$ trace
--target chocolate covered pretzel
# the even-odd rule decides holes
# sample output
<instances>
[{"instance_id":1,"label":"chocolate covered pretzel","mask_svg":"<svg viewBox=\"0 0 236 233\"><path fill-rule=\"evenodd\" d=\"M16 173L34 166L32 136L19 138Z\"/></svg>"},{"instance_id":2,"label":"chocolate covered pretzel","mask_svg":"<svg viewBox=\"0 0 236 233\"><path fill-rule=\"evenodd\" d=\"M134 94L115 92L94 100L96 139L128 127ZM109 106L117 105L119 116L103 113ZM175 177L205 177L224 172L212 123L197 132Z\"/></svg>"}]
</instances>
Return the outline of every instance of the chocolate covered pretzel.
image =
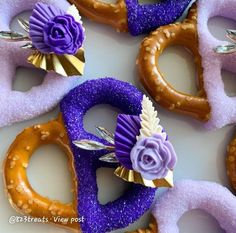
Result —
<instances>
[{"instance_id":1,"label":"chocolate covered pretzel","mask_svg":"<svg viewBox=\"0 0 236 233\"><path fill-rule=\"evenodd\" d=\"M95 21L106 24L110 25L120 32L128 31L134 36L136 36L144 33L148 33L162 25L166 25L175 21L181 16L191 1L192 0L169 0L161 1L157 3L153 4L139 4L137 0L118 0L114 3L106 3L101 1L95 0L67 0L71 3L76 5L82 14Z\"/></svg>"},{"instance_id":2,"label":"chocolate covered pretzel","mask_svg":"<svg viewBox=\"0 0 236 233\"><path fill-rule=\"evenodd\" d=\"M180 23L171 24L160 28L153 32L147 37L142 42L137 62L140 76L140 80L154 100L158 102L162 106L170 110L186 114L203 121L207 121L210 116L210 109L204 89L203 78L203 69L201 63L201 57L199 53L198 47L197 24L197 17L196 6L193 6L190 11L186 20ZM175 45L180 45L189 49L194 54L194 61L197 67L198 88L199 88L198 96L194 96L175 90L165 79L158 65L158 59L166 48Z\"/></svg>"}]
</instances>

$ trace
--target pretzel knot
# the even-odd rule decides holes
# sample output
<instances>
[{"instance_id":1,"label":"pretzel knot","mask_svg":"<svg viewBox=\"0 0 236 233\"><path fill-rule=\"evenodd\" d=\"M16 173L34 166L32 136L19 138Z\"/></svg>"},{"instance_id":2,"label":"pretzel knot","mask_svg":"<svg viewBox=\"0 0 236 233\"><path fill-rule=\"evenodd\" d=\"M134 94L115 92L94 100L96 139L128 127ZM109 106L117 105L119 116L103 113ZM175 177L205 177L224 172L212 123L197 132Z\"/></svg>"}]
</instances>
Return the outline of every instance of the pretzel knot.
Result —
<instances>
[{"instance_id":1,"label":"pretzel knot","mask_svg":"<svg viewBox=\"0 0 236 233\"><path fill-rule=\"evenodd\" d=\"M83 124L83 120L87 111L94 106L100 104L109 104L113 106L118 107L129 114L140 114L143 94L130 84L110 78L103 78L105 79L90 80L78 86L68 93L61 103L61 109L65 126L62 121L61 117L57 120L27 128L20 134L18 135L7 153L7 157L4 166L4 179L7 195L11 205L19 212L23 214L27 214L33 217L40 218L46 217L49 222L57 224L79 232L98 232L103 233L125 227L135 221L145 213L150 207L155 196L156 189L136 184L131 185L120 197L115 200L103 205L98 200L98 190L96 170L101 167L116 167L116 165L105 164L99 160L106 150L96 151L87 151L72 146L72 152L70 148L73 141L83 139L92 139L98 143L103 143L102 139L85 131ZM56 201L51 200L36 193L31 186L27 178L26 169L33 152L42 145L54 143L60 146L67 156L69 160L69 167L72 174L74 195L74 199L72 203L66 204ZM57 216L69 220L67 221L54 221ZM74 219L81 219L77 217L80 216L85 220L78 221L71 221Z\"/></svg>"},{"instance_id":2,"label":"pretzel knot","mask_svg":"<svg viewBox=\"0 0 236 233\"><path fill-rule=\"evenodd\" d=\"M25 120L33 118L48 111L54 107L68 91L74 87L77 82L75 78L66 79L55 73L50 72L46 74L41 85L36 86L25 92L18 91L11 88L15 77L15 72L17 67L33 67L28 64L27 59L31 53L29 50L20 48L25 44L25 42L19 41L11 42L0 39L0 60L1 58L0 68L1 72L0 77L1 86L0 84L0 127L1 127ZM32 10L38 1L39 0L27 0L15 1L11 3L7 0L2 0L0 10L0 31L10 31L10 23L15 16L25 11ZM67 9L70 5L65 1L45 0L44 3L52 4L61 9Z\"/></svg>"},{"instance_id":3,"label":"pretzel knot","mask_svg":"<svg viewBox=\"0 0 236 233\"><path fill-rule=\"evenodd\" d=\"M9 201L13 208L17 210L20 213L29 215L36 218L44 219L49 222L74 230L79 230L80 227L78 223L69 220L77 217L77 212L76 191L74 191L74 202L66 204L42 196L35 191L30 184L27 175L26 169L30 161L32 155L40 146L48 144L56 144L64 151L68 158L69 162L69 167L73 180L73 190L77 190L77 182L75 176L72 153L68 144L68 138L63 124L61 118L57 119L44 124L40 124L26 129L18 135L8 151L4 166L4 180L6 191ZM60 216L61 218L68 219L68 221L55 221L54 216Z\"/></svg>"},{"instance_id":4,"label":"pretzel knot","mask_svg":"<svg viewBox=\"0 0 236 233\"><path fill-rule=\"evenodd\" d=\"M187 19L180 23L176 23L161 27L153 32L143 40L137 61L141 82L152 97L157 102L162 106L172 111L174 111L189 115L202 121L206 121L209 119L210 109L203 86L203 69L201 63L201 57L198 50L197 20L196 4L190 10ZM197 75L199 92L197 96L193 96L176 90L166 81L158 65L158 59L166 48L174 45L180 45L185 47L191 51L194 57L194 61L197 67Z\"/></svg>"},{"instance_id":5,"label":"pretzel knot","mask_svg":"<svg viewBox=\"0 0 236 233\"><path fill-rule=\"evenodd\" d=\"M200 181L187 180L183 180L176 183L173 189L169 190L160 197L156 202L154 208L152 212L156 219L158 226L158 233L178 233L179 229L177 223L180 218L187 212L196 209L204 210L211 215L216 219L223 230L227 233L234 233L236 228L236 223L235 219L236 213L235 206L236 208L236 199L234 195L226 188L221 185L212 182Z\"/></svg>"},{"instance_id":6,"label":"pretzel knot","mask_svg":"<svg viewBox=\"0 0 236 233\"><path fill-rule=\"evenodd\" d=\"M152 213L155 218L156 219L152 219L151 223L147 229L140 229L132 233L179 233L178 222L183 215L189 211L196 209L204 210L211 215L216 219L223 230L227 233L234 233L236 228L235 214L236 200L235 196L226 188L218 184L211 182L203 181L183 180L175 183L175 187L167 191L157 198L156 202L152 211Z\"/></svg>"},{"instance_id":7,"label":"pretzel knot","mask_svg":"<svg viewBox=\"0 0 236 233\"><path fill-rule=\"evenodd\" d=\"M124 32L128 31L134 36L136 36L144 33L148 33L152 31L160 26L169 24L176 21L183 13L191 1L192 0L168 0L162 1L152 4L141 4L136 0L118 0L114 3L106 3L101 1L95 0L67 0L71 3L76 5L82 14L83 14L92 20L101 23L107 24L115 28L119 32Z\"/></svg>"},{"instance_id":8,"label":"pretzel knot","mask_svg":"<svg viewBox=\"0 0 236 233\"><path fill-rule=\"evenodd\" d=\"M236 2L233 0L222 0L218 1L212 0L206 1L202 0L198 0L196 5L193 6L189 13L188 18L181 23L177 23L162 27L155 31L143 41L137 62L140 74L140 78L144 86L153 98L164 107L170 110L186 114L194 117L202 121L207 121L206 128L211 129L215 129L223 127L227 125L236 123L236 118L235 97L226 93L224 83L222 79L222 70L236 73L235 62L236 56L235 49L236 31L230 29L226 30L226 34L234 44L228 42L219 40L212 35L208 27L208 23L210 18L218 16L227 17L235 20L235 14L231 13L236 10ZM197 67L199 94L196 96L189 95L175 90L165 79L158 66L158 60L164 49L173 45L180 45L190 50L193 54L195 63Z\"/></svg>"}]
</instances>

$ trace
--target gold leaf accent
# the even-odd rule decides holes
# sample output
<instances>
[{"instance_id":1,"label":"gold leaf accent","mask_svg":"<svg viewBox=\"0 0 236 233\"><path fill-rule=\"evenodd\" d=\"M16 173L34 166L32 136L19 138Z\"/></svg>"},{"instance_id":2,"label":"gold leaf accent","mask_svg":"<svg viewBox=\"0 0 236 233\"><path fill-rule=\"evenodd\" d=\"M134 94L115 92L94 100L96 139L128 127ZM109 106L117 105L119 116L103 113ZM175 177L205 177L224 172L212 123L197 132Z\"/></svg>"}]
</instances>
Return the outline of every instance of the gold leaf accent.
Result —
<instances>
[{"instance_id":1,"label":"gold leaf accent","mask_svg":"<svg viewBox=\"0 0 236 233\"><path fill-rule=\"evenodd\" d=\"M165 187L169 188L174 187L173 178L173 171L169 170L169 171L165 178L152 180L148 180L143 178L140 173L137 172L133 170L130 170L124 167L125 166L120 166L115 170L114 174L119 177L128 182L131 182L141 184L147 187L157 188L158 187Z\"/></svg>"},{"instance_id":2,"label":"gold leaf accent","mask_svg":"<svg viewBox=\"0 0 236 233\"><path fill-rule=\"evenodd\" d=\"M157 111L155 111L155 109L151 101L148 97L144 95L143 97L142 104L142 113L140 114L141 124L140 134L141 135L137 136L137 140L139 140L142 138L147 137L151 137L153 134L158 133L162 133L163 127L159 124L160 120L157 116ZM165 134L164 132L163 134Z\"/></svg>"},{"instance_id":3,"label":"gold leaf accent","mask_svg":"<svg viewBox=\"0 0 236 233\"><path fill-rule=\"evenodd\" d=\"M63 54L65 55L49 54L43 54L38 51L34 52L33 54L29 56L28 61L30 63L34 65L35 67L40 68L47 71L52 71L62 75L66 77L71 76L83 75L85 63L84 52L83 48L80 48L76 54L75 55Z\"/></svg>"}]
</instances>

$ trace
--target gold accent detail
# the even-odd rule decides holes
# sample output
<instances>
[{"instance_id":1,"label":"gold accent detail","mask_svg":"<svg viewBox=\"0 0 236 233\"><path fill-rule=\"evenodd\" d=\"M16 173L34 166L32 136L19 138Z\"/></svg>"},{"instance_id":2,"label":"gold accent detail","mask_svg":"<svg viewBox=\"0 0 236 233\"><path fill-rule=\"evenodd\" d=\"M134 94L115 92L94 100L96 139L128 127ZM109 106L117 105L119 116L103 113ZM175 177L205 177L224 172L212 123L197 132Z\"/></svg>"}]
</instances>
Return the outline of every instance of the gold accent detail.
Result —
<instances>
[{"instance_id":1,"label":"gold accent detail","mask_svg":"<svg viewBox=\"0 0 236 233\"><path fill-rule=\"evenodd\" d=\"M65 55L49 54L42 54L41 52L37 51L30 55L28 59L28 62L34 65L35 67L40 68L47 71L53 71L66 77L71 76L83 75L85 63L84 52L83 48L80 48L76 54L75 55L63 54Z\"/></svg>"},{"instance_id":2,"label":"gold accent detail","mask_svg":"<svg viewBox=\"0 0 236 233\"><path fill-rule=\"evenodd\" d=\"M173 178L173 171L170 170L166 176L165 178L153 180L148 180L143 178L140 173L137 172L133 170L130 170L124 167L125 166L120 166L115 170L114 174L119 177L128 182L131 182L141 184L147 187L157 188L158 187L165 187L170 188L174 187Z\"/></svg>"}]
</instances>

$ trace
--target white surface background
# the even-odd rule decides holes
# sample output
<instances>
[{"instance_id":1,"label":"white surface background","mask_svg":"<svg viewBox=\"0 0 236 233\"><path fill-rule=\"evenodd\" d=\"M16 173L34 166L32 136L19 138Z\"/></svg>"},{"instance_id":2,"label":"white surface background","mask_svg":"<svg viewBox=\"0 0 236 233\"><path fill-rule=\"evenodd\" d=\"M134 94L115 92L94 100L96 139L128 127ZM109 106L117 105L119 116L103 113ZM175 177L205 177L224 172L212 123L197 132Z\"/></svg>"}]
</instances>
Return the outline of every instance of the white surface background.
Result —
<instances>
[{"instance_id":1,"label":"white surface background","mask_svg":"<svg viewBox=\"0 0 236 233\"><path fill-rule=\"evenodd\" d=\"M171 141L174 145L178 156L178 164L175 170L175 180L186 179L192 179L214 181L229 187L227 180L225 165L226 149L227 145L234 135L234 126L229 126L214 132L206 131L201 123L187 117L166 111L160 107L156 107L159 112L162 124L168 133ZM85 43L86 61L86 67L85 74L81 81L88 79L110 76L121 80L128 81L141 88L138 79L135 62L142 36L134 38L127 34L120 34L109 27L85 20L86 34L87 38ZM71 188L70 175L67 169L67 158L56 146L50 145L40 148L33 156L27 172L30 182L36 191L45 196L67 202L71 200L72 196L70 192ZM179 90L194 94L196 90L194 81L195 71L192 56L184 48L174 47L166 50L160 60L160 66L167 79ZM7 233L42 233L69 232L69 231L50 225L24 223L12 225L8 223L9 216L18 215L11 207L4 193L2 179L0 179L0 233ZM220 233L224 232L213 218L202 211L194 210L185 215L179 220L180 233ZM125 183L113 176L111 169L100 169L98 172L99 198L102 203L113 200L119 196L125 188ZM16 136L26 127L36 124L45 122L57 116L58 108L51 112L35 119L0 129L0 160L3 161L6 151ZM98 106L89 111L85 119L85 127L90 131L95 133L94 125L100 125L114 131L117 111L107 106ZM19 68L16 73L16 80L13 85L14 90L26 91L34 85L39 85L45 73L30 69ZM224 29L229 28L236 29L236 24L229 20L216 18L209 21L209 27L213 35L224 40ZM231 95L236 95L235 75L223 72L226 90ZM129 230L147 226L149 215L145 215L142 219L130 226ZM124 232L124 230L118 230L115 232ZM16 28L15 21L12 28Z\"/></svg>"}]
</instances>

